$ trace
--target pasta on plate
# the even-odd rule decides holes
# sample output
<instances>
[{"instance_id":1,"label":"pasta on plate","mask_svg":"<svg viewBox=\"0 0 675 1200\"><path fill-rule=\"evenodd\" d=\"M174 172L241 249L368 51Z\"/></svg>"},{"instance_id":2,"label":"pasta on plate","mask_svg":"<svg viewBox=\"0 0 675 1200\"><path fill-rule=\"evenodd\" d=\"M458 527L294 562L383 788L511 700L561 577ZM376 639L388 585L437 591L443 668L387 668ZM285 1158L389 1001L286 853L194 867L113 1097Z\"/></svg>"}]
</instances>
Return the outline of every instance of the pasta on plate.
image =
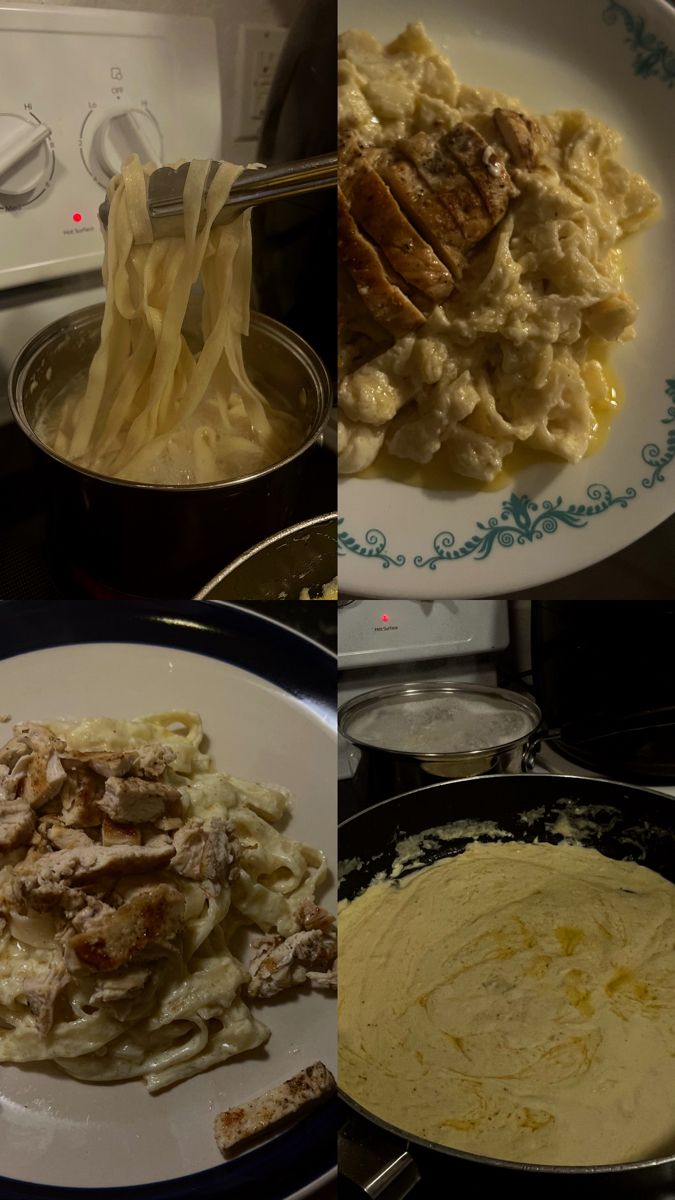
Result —
<instances>
[{"instance_id":1,"label":"pasta on plate","mask_svg":"<svg viewBox=\"0 0 675 1200\"><path fill-rule=\"evenodd\" d=\"M343 207L340 237L342 268L341 301L340 470L355 474L370 466L381 451L422 464L440 459L449 472L487 482L495 478L517 443L575 464L588 452L599 411L612 407L611 390L603 369L605 345L633 337L637 306L624 289L621 240L642 227L658 208L658 198L644 178L621 165L619 134L584 111L560 111L533 118L518 102L491 89L464 85L418 24L411 24L394 42L384 47L366 32L349 31L340 38L339 97Z\"/></svg>"},{"instance_id":2,"label":"pasta on plate","mask_svg":"<svg viewBox=\"0 0 675 1200\"><path fill-rule=\"evenodd\" d=\"M173 711L127 721L98 718L15 726L15 735L0 751L0 1063L53 1061L68 1074L89 1082L142 1078L153 1093L264 1043L270 1032L248 1005L299 985L332 988L335 941L332 918L314 903L327 873L324 855L274 829L291 808L287 790L245 781L217 771L202 748L203 730L197 714Z\"/></svg>"},{"instance_id":3,"label":"pasta on plate","mask_svg":"<svg viewBox=\"0 0 675 1200\"><path fill-rule=\"evenodd\" d=\"M43 441L63 457L83 467L108 476L164 485L195 484L242 478L279 462L300 445L304 432L303 424L281 397L264 396L248 376L242 353L242 340L249 332L252 255L250 212L241 213L227 225L212 226L242 168L222 162L207 190L203 228L198 228L210 160L190 162L184 190L184 236L154 239L146 199L147 180L156 169L153 164L143 166L134 154L109 186L110 205L103 275L107 293L100 342L87 376L45 407L35 428ZM202 289L201 314L202 344L198 351L192 349L183 329L193 288L199 282Z\"/></svg>"}]
</instances>

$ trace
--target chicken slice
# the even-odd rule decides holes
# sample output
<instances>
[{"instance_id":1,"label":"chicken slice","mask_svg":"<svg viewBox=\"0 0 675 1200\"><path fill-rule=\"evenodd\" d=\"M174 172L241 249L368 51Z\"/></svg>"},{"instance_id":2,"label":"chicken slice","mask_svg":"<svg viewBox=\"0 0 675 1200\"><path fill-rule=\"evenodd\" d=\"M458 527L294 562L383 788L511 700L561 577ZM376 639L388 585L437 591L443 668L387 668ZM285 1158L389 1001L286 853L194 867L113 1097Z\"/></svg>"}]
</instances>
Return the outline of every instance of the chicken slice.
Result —
<instances>
[{"instance_id":1,"label":"chicken slice","mask_svg":"<svg viewBox=\"0 0 675 1200\"><path fill-rule=\"evenodd\" d=\"M165 770L176 758L176 752L169 747L161 744L149 744L135 749L136 763L135 770L140 777L153 779L161 777Z\"/></svg>"},{"instance_id":2,"label":"chicken slice","mask_svg":"<svg viewBox=\"0 0 675 1200\"><path fill-rule=\"evenodd\" d=\"M22 797L15 797L14 792L15 782L7 777L4 779L0 778L0 854L29 843L35 829L35 817L33 809Z\"/></svg>"},{"instance_id":3,"label":"chicken slice","mask_svg":"<svg viewBox=\"0 0 675 1200\"><path fill-rule=\"evenodd\" d=\"M52 956L46 971L25 979L22 986L24 1000L32 1014L41 1037L46 1037L54 1023L54 1008L57 997L70 978L60 953Z\"/></svg>"},{"instance_id":4,"label":"chicken slice","mask_svg":"<svg viewBox=\"0 0 675 1200\"><path fill-rule=\"evenodd\" d=\"M13 736L0 750L0 766L5 766L11 770L21 758L31 751L26 740L23 736Z\"/></svg>"},{"instance_id":5,"label":"chicken slice","mask_svg":"<svg viewBox=\"0 0 675 1200\"><path fill-rule=\"evenodd\" d=\"M226 882L229 868L236 858L237 841L233 837L232 826L220 818L216 818L207 824L199 820L190 820L177 831L174 838L175 855L172 861L172 869L187 878L195 880L210 880L216 882Z\"/></svg>"},{"instance_id":6,"label":"chicken slice","mask_svg":"<svg viewBox=\"0 0 675 1200\"><path fill-rule=\"evenodd\" d=\"M412 164L404 159L386 155L378 163L378 170L408 217L430 244L440 259L448 266L456 280L460 278L465 265L464 253L465 239L453 216L443 205Z\"/></svg>"},{"instance_id":7,"label":"chicken slice","mask_svg":"<svg viewBox=\"0 0 675 1200\"><path fill-rule=\"evenodd\" d=\"M494 122L508 150L514 166L529 170L535 166L541 149L541 133L536 121L515 110L496 108L493 113Z\"/></svg>"},{"instance_id":8,"label":"chicken slice","mask_svg":"<svg viewBox=\"0 0 675 1200\"><path fill-rule=\"evenodd\" d=\"M103 794L104 782L89 766L82 762L68 768L67 775L60 797L62 806L61 818L64 824L74 827L84 828L100 825L102 820L102 814L96 803L97 799Z\"/></svg>"},{"instance_id":9,"label":"chicken slice","mask_svg":"<svg viewBox=\"0 0 675 1200\"><path fill-rule=\"evenodd\" d=\"M219 1150L225 1156L241 1144L260 1134L270 1132L283 1121L298 1115L310 1106L334 1094L336 1090L335 1079L323 1063L315 1062L278 1086L271 1088L263 1095L240 1106L231 1108L217 1115L214 1124L214 1134Z\"/></svg>"},{"instance_id":10,"label":"chicken slice","mask_svg":"<svg viewBox=\"0 0 675 1200\"><path fill-rule=\"evenodd\" d=\"M106 816L103 820L101 831L102 845L107 846L124 844L131 845L141 845L142 837L140 828L132 823L120 823L112 821Z\"/></svg>"},{"instance_id":11,"label":"chicken slice","mask_svg":"<svg viewBox=\"0 0 675 1200\"><path fill-rule=\"evenodd\" d=\"M180 791L171 785L133 777L118 778L111 777L106 780L103 795L97 799L98 807L112 820L119 823L142 823L163 815L166 801L176 801L181 799Z\"/></svg>"},{"instance_id":12,"label":"chicken slice","mask_svg":"<svg viewBox=\"0 0 675 1200\"><path fill-rule=\"evenodd\" d=\"M351 214L343 192L338 187L338 251L340 259L353 280L360 297L373 317L396 337L412 331L424 323L425 317L406 295L383 263L376 249L360 232Z\"/></svg>"},{"instance_id":13,"label":"chicken slice","mask_svg":"<svg viewBox=\"0 0 675 1200\"><path fill-rule=\"evenodd\" d=\"M69 941L69 955L75 955L80 964L96 971L112 971L124 965L135 955L169 939L179 930L184 919L185 899L178 889L166 883L158 883L142 888L112 913L94 918L83 932L75 934Z\"/></svg>"},{"instance_id":14,"label":"chicken slice","mask_svg":"<svg viewBox=\"0 0 675 1200\"><path fill-rule=\"evenodd\" d=\"M413 287L435 302L440 302L450 295L454 287L454 280L451 273L413 226L403 212L392 193L376 170L368 155L363 155L353 168L349 178L347 193L353 217L378 245L395 271Z\"/></svg>"},{"instance_id":15,"label":"chicken slice","mask_svg":"<svg viewBox=\"0 0 675 1200\"><path fill-rule=\"evenodd\" d=\"M81 846L90 846L94 844L91 838L81 829L67 826L61 822L45 818L40 823L40 828L50 843L60 849L68 850L77 848Z\"/></svg>"},{"instance_id":16,"label":"chicken slice","mask_svg":"<svg viewBox=\"0 0 675 1200\"><path fill-rule=\"evenodd\" d=\"M94 882L107 875L141 873L165 867L174 855L173 845L156 847L121 845L104 847L92 842L91 846L85 846L43 854L32 862L25 861L16 867L15 871L28 900L32 902L32 893L45 886L53 885L68 887L73 884Z\"/></svg>"},{"instance_id":17,"label":"chicken slice","mask_svg":"<svg viewBox=\"0 0 675 1200\"><path fill-rule=\"evenodd\" d=\"M256 949L249 967L251 977L247 990L251 997L270 998L283 990L314 981L309 979L309 968L319 968L321 973L330 971L335 960L337 948L335 932L314 928L295 933L284 939L276 935L261 935L255 942Z\"/></svg>"},{"instance_id":18,"label":"chicken slice","mask_svg":"<svg viewBox=\"0 0 675 1200\"><path fill-rule=\"evenodd\" d=\"M471 125L462 122L456 125L438 141L439 154L450 164L454 159L479 192L493 225L497 224L505 214L511 198L519 194L509 175L505 164L495 149Z\"/></svg>"},{"instance_id":19,"label":"chicken slice","mask_svg":"<svg viewBox=\"0 0 675 1200\"><path fill-rule=\"evenodd\" d=\"M409 138L401 139L396 148L413 164L423 180L432 190L462 236L461 252L465 255L470 247L478 243L493 228L495 221L488 211L476 186L461 170L445 145L443 138L422 131Z\"/></svg>"}]
</instances>

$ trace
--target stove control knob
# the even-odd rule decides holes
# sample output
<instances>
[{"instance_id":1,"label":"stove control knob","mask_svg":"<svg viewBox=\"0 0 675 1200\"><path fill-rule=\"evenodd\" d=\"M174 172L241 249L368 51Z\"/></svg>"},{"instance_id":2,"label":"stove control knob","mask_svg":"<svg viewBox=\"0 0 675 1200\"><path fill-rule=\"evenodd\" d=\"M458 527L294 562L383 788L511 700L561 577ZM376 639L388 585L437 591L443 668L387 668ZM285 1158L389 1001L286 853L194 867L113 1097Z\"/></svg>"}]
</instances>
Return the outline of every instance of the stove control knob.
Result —
<instances>
[{"instance_id":1,"label":"stove control knob","mask_svg":"<svg viewBox=\"0 0 675 1200\"><path fill-rule=\"evenodd\" d=\"M123 163L131 154L136 153L143 164L149 162L162 163L162 139L160 131L152 117L143 109L130 109L116 112L106 117L97 128L92 142L90 167L95 175L102 175L107 181L118 173Z\"/></svg>"},{"instance_id":2,"label":"stove control knob","mask_svg":"<svg viewBox=\"0 0 675 1200\"><path fill-rule=\"evenodd\" d=\"M0 116L0 200L10 205L27 204L48 180L53 167L54 157L53 149L49 141L51 130L43 124L29 118L3 112Z\"/></svg>"}]
</instances>

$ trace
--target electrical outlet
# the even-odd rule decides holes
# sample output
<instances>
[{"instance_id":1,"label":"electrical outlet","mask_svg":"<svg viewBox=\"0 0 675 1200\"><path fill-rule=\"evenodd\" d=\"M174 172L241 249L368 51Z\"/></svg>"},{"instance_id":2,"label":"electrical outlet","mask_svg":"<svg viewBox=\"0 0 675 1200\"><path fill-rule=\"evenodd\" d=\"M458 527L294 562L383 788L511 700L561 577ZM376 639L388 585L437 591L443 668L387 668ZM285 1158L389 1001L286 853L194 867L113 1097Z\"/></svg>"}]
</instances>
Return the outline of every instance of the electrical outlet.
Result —
<instances>
[{"instance_id":1,"label":"electrical outlet","mask_svg":"<svg viewBox=\"0 0 675 1200\"><path fill-rule=\"evenodd\" d=\"M239 93L238 118L234 137L239 141L254 141L258 139L269 92L276 68L288 30L279 27L240 25L239 30L238 59Z\"/></svg>"}]
</instances>

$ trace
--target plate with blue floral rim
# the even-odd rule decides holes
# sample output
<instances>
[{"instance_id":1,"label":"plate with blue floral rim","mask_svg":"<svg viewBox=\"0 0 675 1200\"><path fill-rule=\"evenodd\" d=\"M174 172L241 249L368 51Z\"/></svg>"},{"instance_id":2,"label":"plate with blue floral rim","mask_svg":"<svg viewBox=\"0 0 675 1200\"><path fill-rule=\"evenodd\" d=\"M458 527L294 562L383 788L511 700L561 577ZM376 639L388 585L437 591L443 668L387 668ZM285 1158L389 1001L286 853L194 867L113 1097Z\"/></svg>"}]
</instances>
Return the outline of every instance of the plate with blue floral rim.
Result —
<instances>
[{"instance_id":1,"label":"plate with blue floral rim","mask_svg":"<svg viewBox=\"0 0 675 1200\"><path fill-rule=\"evenodd\" d=\"M421 20L434 43L449 59L464 82L492 87L517 97L531 112L581 108L604 120L623 135L622 162L646 177L663 199L659 218L640 233L627 253L626 287L639 304L635 341L612 347L610 362L624 399L600 448L579 463L534 462L515 473L501 490L427 490L383 478L344 477L339 483L339 577L341 592L353 595L418 598L491 596L534 586L570 575L619 551L669 517L675 510L675 276L671 264L675 233L675 193L672 164L672 132L675 122L675 6L660 0L502 0L339 0L339 29L364 28L386 42L413 20Z\"/></svg>"},{"instance_id":2,"label":"plate with blue floral rim","mask_svg":"<svg viewBox=\"0 0 675 1200\"><path fill-rule=\"evenodd\" d=\"M309 638L290 630L273 617L274 604L255 612L228 604L142 600L122 604L81 602L10 602L0 605L0 689L3 712L14 720L99 715L127 717L155 711L189 709L201 713L215 767L246 779L285 784L295 796L286 831L291 836L325 851L332 876L320 902L333 909L336 868L335 733L335 657ZM127 1200L250 1200L308 1200L336 1176L337 1105L331 1102L237 1158L223 1163L212 1133L216 1113L256 1096L319 1058L335 1070L336 1026L334 996L302 991L256 1007L255 1015L272 1029L267 1046L232 1059L151 1097L141 1080L104 1084L81 1082L46 1064L0 1065L0 1197L4 1200ZM0 724L0 744L11 735L11 723Z\"/></svg>"}]
</instances>

